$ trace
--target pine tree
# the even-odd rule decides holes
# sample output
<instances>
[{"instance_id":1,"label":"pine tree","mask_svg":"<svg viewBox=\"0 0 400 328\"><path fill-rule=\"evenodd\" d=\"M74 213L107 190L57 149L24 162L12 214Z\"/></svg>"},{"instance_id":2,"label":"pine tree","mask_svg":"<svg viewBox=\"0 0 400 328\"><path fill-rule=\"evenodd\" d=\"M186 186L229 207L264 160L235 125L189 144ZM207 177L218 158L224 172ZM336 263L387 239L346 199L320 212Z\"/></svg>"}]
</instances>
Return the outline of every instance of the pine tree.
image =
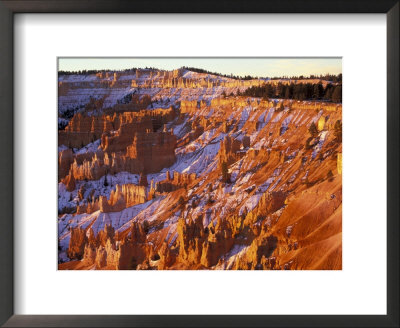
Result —
<instances>
[{"instance_id":1,"label":"pine tree","mask_svg":"<svg viewBox=\"0 0 400 328\"><path fill-rule=\"evenodd\" d=\"M325 90L324 99L327 100L331 101L332 95L332 87L329 83L329 86L328 84Z\"/></svg>"},{"instance_id":2,"label":"pine tree","mask_svg":"<svg viewBox=\"0 0 400 328\"><path fill-rule=\"evenodd\" d=\"M266 84L265 89L265 93L268 98L271 98L273 94L274 91L271 85L270 84Z\"/></svg>"},{"instance_id":3,"label":"pine tree","mask_svg":"<svg viewBox=\"0 0 400 328\"><path fill-rule=\"evenodd\" d=\"M185 205L185 201L183 197L184 196L180 196L178 201L178 205L181 207L183 207L184 203Z\"/></svg>"},{"instance_id":4,"label":"pine tree","mask_svg":"<svg viewBox=\"0 0 400 328\"><path fill-rule=\"evenodd\" d=\"M286 99L290 99L290 88L288 85L285 89L285 94L284 98Z\"/></svg>"},{"instance_id":5,"label":"pine tree","mask_svg":"<svg viewBox=\"0 0 400 328\"><path fill-rule=\"evenodd\" d=\"M329 170L327 174L327 178L329 182L333 181L333 175L332 170Z\"/></svg>"},{"instance_id":6,"label":"pine tree","mask_svg":"<svg viewBox=\"0 0 400 328\"><path fill-rule=\"evenodd\" d=\"M268 101L269 101L269 99L267 95L263 94L262 97L263 100Z\"/></svg>"},{"instance_id":7,"label":"pine tree","mask_svg":"<svg viewBox=\"0 0 400 328\"><path fill-rule=\"evenodd\" d=\"M283 86L281 82L280 81L276 87L276 91L275 92L278 97L282 97L283 92L284 90L283 91Z\"/></svg>"},{"instance_id":8,"label":"pine tree","mask_svg":"<svg viewBox=\"0 0 400 328\"><path fill-rule=\"evenodd\" d=\"M315 123L313 122L312 122L309 128L309 132L312 137L316 137L318 134L318 130Z\"/></svg>"},{"instance_id":9,"label":"pine tree","mask_svg":"<svg viewBox=\"0 0 400 328\"><path fill-rule=\"evenodd\" d=\"M148 185L147 176L142 172L140 175L139 182L139 186L143 186L147 187Z\"/></svg>"},{"instance_id":10,"label":"pine tree","mask_svg":"<svg viewBox=\"0 0 400 328\"><path fill-rule=\"evenodd\" d=\"M342 87L343 86L339 85L335 87L333 92L332 95L332 101L335 102L340 102L338 103L342 102Z\"/></svg>"},{"instance_id":11,"label":"pine tree","mask_svg":"<svg viewBox=\"0 0 400 328\"><path fill-rule=\"evenodd\" d=\"M224 160L221 165L221 169L222 177L223 182L228 183L230 182L230 178L229 176L227 163Z\"/></svg>"},{"instance_id":12,"label":"pine tree","mask_svg":"<svg viewBox=\"0 0 400 328\"><path fill-rule=\"evenodd\" d=\"M319 84L314 84L313 91L313 99L317 99L316 100L321 98L323 93L323 88L321 83L317 83Z\"/></svg>"},{"instance_id":13,"label":"pine tree","mask_svg":"<svg viewBox=\"0 0 400 328\"><path fill-rule=\"evenodd\" d=\"M334 134L338 142L342 142L342 124L341 120L337 120L335 123L334 128Z\"/></svg>"},{"instance_id":14,"label":"pine tree","mask_svg":"<svg viewBox=\"0 0 400 328\"><path fill-rule=\"evenodd\" d=\"M324 93L324 89L322 83L318 83L318 99L321 99L323 97Z\"/></svg>"}]
</instances>

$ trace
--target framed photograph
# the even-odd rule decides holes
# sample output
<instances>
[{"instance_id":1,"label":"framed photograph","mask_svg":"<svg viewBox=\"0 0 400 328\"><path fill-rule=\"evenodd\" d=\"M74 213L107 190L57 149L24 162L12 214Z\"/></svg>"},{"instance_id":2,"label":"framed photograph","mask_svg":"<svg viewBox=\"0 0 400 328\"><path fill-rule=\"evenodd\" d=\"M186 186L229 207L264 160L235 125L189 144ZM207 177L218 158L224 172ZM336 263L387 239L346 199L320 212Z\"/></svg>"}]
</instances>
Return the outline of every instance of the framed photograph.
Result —
<instances>
[{"instance_id":1,"label":"framed photograph","mask_svg":"<svg viewBox=\"0 0 400 328\"><path fill-rule=\"evenodd\" d=\"M300 2L286 1L185 4L181 3L106 1L83 3L71 1L0 1L2 75L1 80L1 202L3 213L0 222L1 246L0 323L6 327L27 326L232 326L301 327L356 326L399 327L398 249L399 193L399 60L399 1Z\"/></svg>"}]
</instances>

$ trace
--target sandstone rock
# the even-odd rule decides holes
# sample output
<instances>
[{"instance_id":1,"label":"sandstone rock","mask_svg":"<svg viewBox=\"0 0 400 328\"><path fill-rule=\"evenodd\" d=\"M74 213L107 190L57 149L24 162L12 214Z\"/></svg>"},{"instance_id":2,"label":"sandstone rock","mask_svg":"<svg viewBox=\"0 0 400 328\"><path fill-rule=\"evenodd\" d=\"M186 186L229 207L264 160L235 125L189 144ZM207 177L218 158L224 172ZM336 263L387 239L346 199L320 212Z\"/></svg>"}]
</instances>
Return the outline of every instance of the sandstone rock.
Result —
<instances>
[{"instance_id":1,"label":"sandstone rock","mask_svg":"<svg viewBox=\"0 0 400 328\"><path fill-rule=\"evenodd\" d=\"M71 228L71 235L67 252L68 257L71 259L81 259L84 253L86 243L88 242L85 230L79 227L75 228Z\"/></svg>"},{"instance_id":2,"label":"sandstone rock","mask_svg":"<svg viewBox=\"0 0 400 328\"><path fill-rule=\"evenodd\" d=\"M166 173L166 179L153 184L153 187L150 188L150 194L155 193L159 194L167 192L171 192L186 187L195 181L197 177L195 173L188 174L186 173L173 172L172 177L170 172L168 170Z\"/></svg>"},{"instance_id":3,"label":"sandstone rock","mask_svg":"<svg viewBox=\"0 0 400 328\"><path fill-rule=\"evenodd\" d=\"M78 196L79 200L83 200L84 199L84 195L85 191L86 190L84 185L83 185L79 188L78 192Z\"/></svg>"},{"instance_id":4,"label":"sandstone rock","mask_svg":"<svg viewBox=\"0 0 400 328\"><path fill-rule=\"evenodd\" d=\"M342 172L342 153L338 153L337 156L337 168L338 174L340 174L341 176Z\"/></svg>"},{"instance_id":5,"label":"sandstone rock","mask_svg":"<svg viewBox=\"0 0 400 328\"><path fill-rule=\"evenodd\" d=\"M106 266L107 264L107 253L104 247L99 247L96 252L95 265L97 269L100 269Z\"/></svg>"},{"instance_id":6,"label":"sandstone rock","mask_svg":"<svg viewBox=\"0 0 400 328\"><path fill-rule=\"evenodd\" d=\"M220 169L223 162L227 163L228 166L235 162L236 160L240 159L240 154L238 154L238 153L240 149L241 142L228 136L226 136L223 141L220 142L220 148L218 154L218 164Z\"/></svg>"},{"instance_id":7,"label":"sandstone rock","mask_svg":"<svg viewBox=\"0 0 400 328\"><path fill-rule=\"evenodd\" d=\"M146 133L137 133L129 146L126 147L126 154L120 154L112 153L110 156L107 152L103 156L100 154L95 154L90 161L84 160L80 166L75 159L71 167L75 179L84 180L82 179L94 180L98 180L108 172L114 174L123 171L138 174L142 173L144 174L158 172L163 168L171 166L175 161L175 155L176 137L169 132L165 133L163 132L157 133L150 132ZM111 139L103 135L105 151L112 149L114 142L118 144L117 140L110 143ZM119 148L123 144L119 144Z\"/></svg>"},{"instance_id":8,"label":"sandstone rock","mask_svg":"<svg viewBox=\"0 0 400 328\"><path fill-rule=\"evenodd\" d=\"M176 260L176 256L171 250L166 242L164 242L161 247L158 253L158 254L160 258L158 264L158 269L160 270L164 270L169 268Z\"/></svg>"},{"instance_id":9,"label":"sandstone rock","mask_svg":"<svg viewBox=\"0 0 400 328\"><path fill-rule=\"evenodd\" d=\"M108 239L110 239L111 242L114 242L115 229L110 225L105 225L103 230L98 232L98 234L96 238L97 240L97 244L103 247L105 247Z\"/></svg>"},{"instance_id":10,"label":"sandstone rock","mask_svg":"<svg viewBox=\"0 0 400 328\"><path fill-rule=\"evenodd\" d=\"M230 226L226 220L218 220L215 228L203 229L202 218L199 217L194 220L190 219L187 224L184 219L180 219L178 223L178 239L179 251L178 260L187 265L194 265L199 263L206 267L210 267L217 264L220 256L228 252L233 245L234 241Z\"/></svg>"},{"instance_id":11,"label":"sandstone rock","mask_svg":"<svg viewBox=\"0 0 400 328\"><path fill-rule=\"evenodd\" d=\"M324 129L325 125L325 117L323 116L321 116L318 121L317 127L318 129L318 131L322 131Z\"/></svg>"},{"instance_id":12,"label":"sandstone rock","mask_svg":"<svg viewBox=\"0 0 400 328\"><path fill-rule=\"evenodd\" d=\"M72 171L70 171L70 172L63 180L62 178L62 183L64 183L66 187L67 191L72 192L74 189L75 191L76 185L74 175Z\"/></svg>"},{"instance_id":13,"label":"sandstone rock","mask_svg":"<svg viewBox=\"0 0 400 328\"><path fill-rule=\"evenodd\" d=\"M110 198L108 199L104 196L99 197L99 207L100 211L105 213L110 212L118 212L128 207L138 204L146 202L148 198L147 193L147 188L143 186L139 186L132 184L117 185L115 189L111 191Z\"/></svg>"},{"instance_id":14,"label":"sandstone rock","mask_svg":"<svg viewBox=\"0 0 400 328\"><path fill-rule=\"evenodd\" d=\"M84 249L84 253L82 261L86 264L85 265L89 266L95 263L97 254L96 249L97 248L89 244L86 244Z\"/></svg>"},{"instance_id":15,"label":"sandstone rock","mask_svg":"<svg viewBox=\"0 0 400 328\"><path fill-rule=\"evenodd\" d=\"M253 267L254 268L256 264L260 263L262 256L265 256L266 258L270 257L273 251L276 247L278 241L276 237L272 235L269 235L271 236L254 239L246 255L247 262L248 262L252 263Z\"/></svg>"},{"instance_id":16,"label":"sandstone rock","mask_svg":"<svg viewBox=\"0 0 400 328\"><path fill-rule=\"evenodd\" d=\"M341 173L340 144L334 140L333 123L341 118L341 106L321 102L284 100L280 102L290 111L276 111L279 102L239 96L230 96L250 86L284 83L288 81L235 80L199 73L172 72L144 69L118 73L114 78L114 71L108 72L108 81L102 86L105 97L96 96L75 115L61 135L60 140L71 141L67 146L78 148L95 138L99 147L73 153L71 149L59 153L59 181L63 180L70 190L74 191L88 180L101 180L119 172L140 174L139 185L116 185L108 197L95 198L83 189L78 190L78 197L81 201L75 213L114 212L156 197L156 201L148 202L155 207L138 214L136 223L122 231L118 214L106 215L79 215L86 220L93 220L93 228L101 224L98 220L111 218L117 233L109 225L95 236L91 227L86 230L87 242L82 242L75 236L71 248L84 245L82 261L72 261L63 267L107 269L280 269L340 267L340 256L325 254L339 254L340 248L341 189L340 176L335 176L332 182L324 181L328 171ZM311 150L304 149L307 124L318 116L318 131L329 130L317 161L312 159ZM96 93L101 81L99 76L89 82L60 82L61 102L77 89ZM229 183L220 183L221 173L215 165L226 162L233 178ZM186 161L200 174L189 175L167 170L172 166L181 172ZM166 172L166 178L160 182L159 175L152 181L147 195L147 174ZM292 114L291 127L280 136L282 122ZM117 93L130 87L139 88L120 99ZM156 104L174 104L174 108L160 110L152 107ZM150 223L145 225L138 222L148 218ZM221 133L230 134L226 139L221 138ZM67 220L78 217L68 213ZM110 105L117 97L120 104ZM223 89L226 97L217 97ZM151 110L141 110L152 103ZM215 140L222 140L219 150ZM182 162L176 163L175 152ZM311 144L322 141L315 137ZM203 147L207 154L199 156ZM176 224L176 215L182 216ZM245 109L248 115L242 115Z\"/></svg>"},{"instance_id":17,"label":"sandstone rock","mask_svg":"<svg viewBox=\"0 0 400 328\"><path fill-rule=\"evenodd\" d=\"M89 265L94 264L97 269L107 268L116 270L135 269L138 267L145 268L147 264L145 263L147 254L151 252L151 249L145 244L146 236L142 225L135 223L132 225L130 235L126 236L120 241L116 240L119 238L112 227L106 225L103 231L100 231L97 238L89 237L90 242L86 245L84 253L84 263L89 266Z\"/></svg>"},{"instance_id":18,"label":"sandstone rock","mask_svg":"<svg viewBox=\"0 0 400 328\"><path fill-rule=\"evenodd\" d=\"M248 136L244 136L242 140L242 142L243 148L247 148L250 147L250 137Z\"/></svg>"},{"instance_id":19,"label":"sandstone rock","mask_svg":"<svg viewBox=\"0 0 400 328\"><path fill-rule=\"evenodd\" d=\"M266 206L267 214L275 212L283 206L284 206L286 195L284 192L278 191L276 192L272 192L267 194L266 197Z\"/></svg>"},{"instance_id":20,"label":"sandstone rock","mask_svg":"<svg viewBox=\"0 0 400 328\"><path fill-rule=\"evenodd\" d=\"M139 222L133 222L130 229L130 237L131 237L133 242L138 243L145 243L146 239L146 234L143 225L138 223Z\"/></svg>"},{"instance_id":21,"label":"sandstone rock","mask_svg":"<svg viewBox=\"0 0 400 328\"><path fill-rule=\"evenodd\" d=\"M63 178L69 173L70 167L70 166L73 162L73 154L71 149L67 149L60 152L59 151L58 160L58 177L59 181Z\"/></svg>"},{"instance_id":22,"label":"sandstone rock","mask_svg":"<svg viewBox=\"0 0 400 328\"><path fill-rule=\"evenodd\" d=\"M182 262L186 262L190 264L200 263L201 254L202 250L202 245L205 238L204 228L203 227L201 218L194 219L194 221L190 219L187 225L184 219L179 219L177 228L178 236L177 240L179 247L179 258Z\"/></svg>"}]
</instances>

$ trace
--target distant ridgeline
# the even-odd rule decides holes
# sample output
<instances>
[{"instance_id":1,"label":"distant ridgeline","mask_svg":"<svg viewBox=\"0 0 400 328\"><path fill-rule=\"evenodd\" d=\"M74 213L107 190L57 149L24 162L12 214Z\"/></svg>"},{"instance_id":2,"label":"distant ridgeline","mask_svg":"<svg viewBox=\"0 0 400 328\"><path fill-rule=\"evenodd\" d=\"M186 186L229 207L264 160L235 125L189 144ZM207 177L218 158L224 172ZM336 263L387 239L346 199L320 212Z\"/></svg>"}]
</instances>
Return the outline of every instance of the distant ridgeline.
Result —
<instances>
[{"instance_id":1,"label":"distant ridgeline","mask_svg":"<svg viewBox=\"0 0 400 328\"><path fill-rule=\"evenodd\" d=\"M195 72L219 76L228 78L245 80L258 79L267 79L274 80L285 79L296 80L313 79L317 79L331 81L335 83L342 83L342 74L335 75L331 74L312 75L306 76L301 75L299 76L290 76L272 77L268 78L248 75L244 76L240 76L231 74L224 74L216 72L212 72L204 69L192 67L183 66L179 69ZM65 71L61 70L57 72L59 76L66 75L87 75L100 73L104 73L111 70L88 70L70 71ZM128 69L120 70L112 70L114 72L120 72L120 73L133 71L133 72L140 68L133 67ZM163 71L163 70L152 67L145 67L144 70Z\"/></svg>"},{"instance_id":2,"label":"distant ridgeline","mask_svg":"<svg viewBox=\"0 0 400 328\"><path fill-rule=\"evenodd\" d=\"M182 66L180 70L185 70L200 73L208 74L238 80L252 80L259 79L271 82L261 86L254 86L249 88L243 92L234 94L238 96L261 97L265 99L270 98L277 98L301 100L319 100L335 102L339 103L342 102L342 74L335 75L329 74L320 75L281 77L264 78L250 75L243 76L239 76L231 74L223 74L199 68ZM87 75L107 72L109 70L82 70L78 71L59 71L57 75ZM114 72L135 72L138 68L131 68L123 70L114 70ZM164 71L151 67L146 67L145 70Z\"/></svg>"},{"instance_id":3,"label":"distant ridgeline","mask_svg":"<svg viewBox=\"0 0 400 328\"><path fill-rule=\"evenodd\" d=\"M301 75L299 76L294 76L288 77L290 76L272 77L268 78L248 75L244 76L239 76L231 74L224 74L213 72L203 69L193 67L189 67L183 66L182 69L194 72L207 74L220 76L233 79L240 80L265 79L272 80L279 80L283 79L288 80L317 80L315 79L321 80L330 81L334 83L342 83L342 74L335 75L331 74L312 75L306 76Z\"/></svg>"}]
</instances>

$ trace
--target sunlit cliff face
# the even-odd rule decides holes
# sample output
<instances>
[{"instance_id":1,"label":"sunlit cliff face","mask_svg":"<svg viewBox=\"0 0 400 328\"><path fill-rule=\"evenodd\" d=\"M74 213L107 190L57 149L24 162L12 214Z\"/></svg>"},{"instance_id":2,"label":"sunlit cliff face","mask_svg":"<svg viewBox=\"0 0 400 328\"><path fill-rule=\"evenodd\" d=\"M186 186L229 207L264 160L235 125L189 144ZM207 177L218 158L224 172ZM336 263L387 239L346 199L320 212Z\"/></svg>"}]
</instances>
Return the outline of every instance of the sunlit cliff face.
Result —
<instances>
[{"instance_id":1,"label":"sunlit cliff face","mask_svg":"<svg viewBox=\"0 0 400 328\"><path fill-rule=\"evenodd\" d=\"M277 82L261 80L238 80L180 69L172 71L142 70L123 72L102 72L91 75L67 75L59 77L58 224L59 248L59 269L254 269L277 270L316 269L333 270L342 269L342 149L341 130L342 104L281 99L235 96L250 87ZM330 82L320 81L325 86Z\"/></svg>"}]
</instances>

